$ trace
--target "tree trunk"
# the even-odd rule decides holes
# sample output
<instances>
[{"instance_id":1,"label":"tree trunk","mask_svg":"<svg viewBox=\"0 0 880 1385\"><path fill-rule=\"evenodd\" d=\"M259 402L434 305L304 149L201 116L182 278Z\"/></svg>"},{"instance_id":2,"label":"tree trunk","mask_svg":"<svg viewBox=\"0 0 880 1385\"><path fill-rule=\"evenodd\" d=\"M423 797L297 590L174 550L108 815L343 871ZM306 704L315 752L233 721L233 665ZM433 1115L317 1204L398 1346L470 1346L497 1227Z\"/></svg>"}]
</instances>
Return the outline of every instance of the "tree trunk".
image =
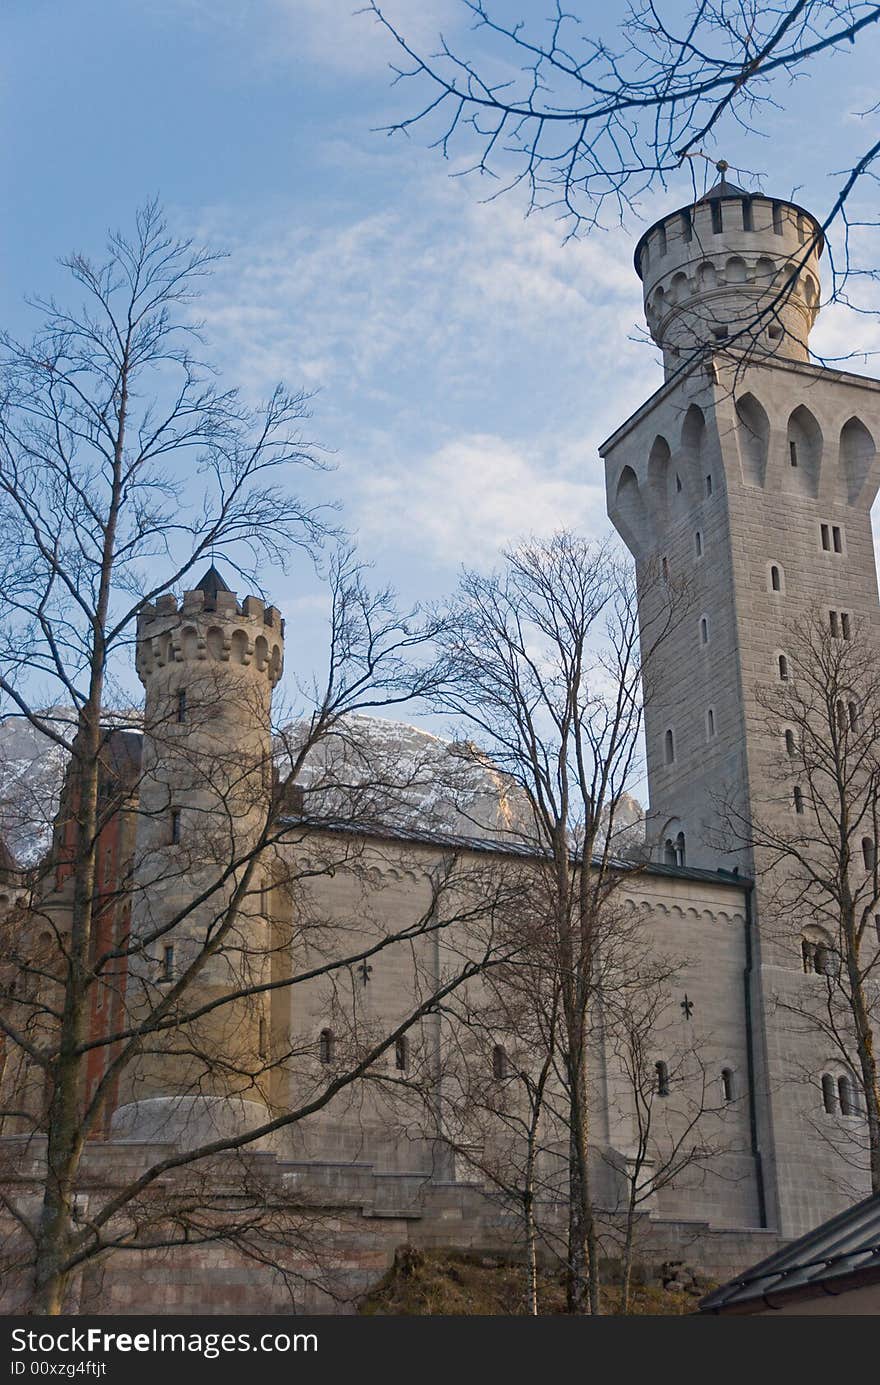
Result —
<instances>
[{"instance_id":1,"label":"tree trunk","mask_svg":"<svg viewBox=\"0 0 880 1385\"><path fill-rule=\"evenodd\" d=\"M574 1314L598 1314L600 1310L600 1291L598 1251L591 1197L588 1163L588 1119L584 1065L582 1058L570 1064L569 1234L567 1278L567 1312Z\"/></svg>"}]
</instances>

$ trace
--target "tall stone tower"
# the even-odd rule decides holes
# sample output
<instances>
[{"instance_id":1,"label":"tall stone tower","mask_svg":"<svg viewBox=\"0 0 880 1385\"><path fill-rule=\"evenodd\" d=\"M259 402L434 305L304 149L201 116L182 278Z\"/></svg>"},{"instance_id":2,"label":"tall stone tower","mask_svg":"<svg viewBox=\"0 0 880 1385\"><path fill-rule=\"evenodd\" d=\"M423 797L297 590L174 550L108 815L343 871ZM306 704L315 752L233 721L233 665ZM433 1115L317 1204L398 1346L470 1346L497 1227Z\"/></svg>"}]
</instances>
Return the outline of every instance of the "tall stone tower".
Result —
<instances>
[{"instance_id":1,"label":"tall stone tower","mask_svg":"<svg viewBox=\"0 0 880 1385\"><path fill-rule=\"evenodd\" d=\"M170 594L141 611L138 624L136 668L145 688L145 732L133 885L132 932L144 945L130 968L126 994L130 1010L141 1017L163 1003L194 963L199 971L173 1006L178 1017L267 979L270 955L268 899L271 864L265 852L253 855L265 824L272 784L271 697L283 663L283 621L277 609L250 595L240 603L213 566L180 603ZM268 1002L261 994L221 1006L148 1043L126 1077L126 1091L112 1121L114 1135L169 1140L192 1146L261 1124L266 1118L265 1058L270 1040Z\"/></svg>"},{"instance_id":2,"label":"tall stone tower","mask_svg":"<svg viewBox=\"0 0 880 1385\"><path fill-rule=\"evenodd\" d=\"M820 229L812 216L794 204L746 193L723 178L703 199L662 218L640 240L635 255L651 335L663 352L665 382L603 446L609 515L636 560L644 643L664 599L664 583L684 583L690 594L687 614L659 651L645 718L653 847L660 861L710 869L734 867L755 880L750 1004L757 1069L755 1116L765 1175L768 1221L789 1235L802 1231L835 1209L833 1152L808 1149L802 1117L815 1092L798 1089L787 1065L792 1041L773 998L800 979L801 958L770 926L760 861L725 833L722 803L747 818L754 802L768 799L766 718L758 703L758 690L790 675L787 647L793 622L818 609L859 618L880 637L880 618L869 512L880 482L876 452L880 431L880 382L809 363L808 337L819 307ZM816 1191L827 1176L830 1201Z\"/></svg>"}]
</instances>

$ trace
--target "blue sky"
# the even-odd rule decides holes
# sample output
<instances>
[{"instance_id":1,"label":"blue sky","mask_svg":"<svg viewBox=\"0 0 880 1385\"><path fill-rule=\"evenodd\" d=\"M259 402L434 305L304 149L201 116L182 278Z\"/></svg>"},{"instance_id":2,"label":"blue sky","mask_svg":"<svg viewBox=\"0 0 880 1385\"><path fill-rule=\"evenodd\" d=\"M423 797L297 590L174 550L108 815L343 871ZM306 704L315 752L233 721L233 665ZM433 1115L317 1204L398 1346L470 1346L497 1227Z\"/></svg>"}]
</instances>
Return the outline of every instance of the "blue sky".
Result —
<instances>
[{"instance_id":1,"label":"blue sky","mask_svg":"<svg viewBox=\"0 0 880 1385\"><path fill-rule=\"evenodd\" d=\"M526 217L515 197L485 205L480 182L448 176L458 168L427 148L428 131L390 140L376 129L411 107L413 97L389 84L390 47L369 16L353 14L354 0L155 0L145 5L114 0L5 0L1 60L4 133L0 155L6 197L0 320L14 331L25 331L24 292L60 287L55 257L73 248L100 251L106 226L130 223L136 205L159 193L173 228L231 251L201 304L212 359L250 394L261 396L277 378L317 391L311 432L332 451L336 471L315 480L313 493L342 500L344 522L359 533L362 552L408 601L436 599L453 586L460 562L489 567L500 546L520 534L568 524L598 535L607 529L597 444L661 382L656 351L635 339L642 322L640 287L631 264L633 242L648 223L689 198L687 178L643 201L643 220L568 242L551 216ZM718 149L733 164L762 173L764 189L824 212L840 179L827 177L866 146L877 119L855 116L875 99L876 38L824 62L781 98L764 138L737 132ZM321 593L301 562L286 576L266 576L272 596L288 616L288 661L304 669L320 662ZM458 0L388 0L387 9L419 43L464 30ZM876 320L833 307L822 317L814 338L822 351L874 350L880 342ZM541 15L542 0L521 0L515 11ZM605 24L615 5L594 6Z\"/></svg>"}]
</instances>

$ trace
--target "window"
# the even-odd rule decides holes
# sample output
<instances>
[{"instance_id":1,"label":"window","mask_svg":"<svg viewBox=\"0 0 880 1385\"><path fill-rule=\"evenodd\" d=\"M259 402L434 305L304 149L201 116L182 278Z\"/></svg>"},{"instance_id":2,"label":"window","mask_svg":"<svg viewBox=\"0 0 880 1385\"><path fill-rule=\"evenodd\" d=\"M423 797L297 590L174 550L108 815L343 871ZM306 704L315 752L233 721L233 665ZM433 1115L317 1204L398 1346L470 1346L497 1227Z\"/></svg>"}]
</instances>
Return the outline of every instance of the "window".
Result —
<instances>
[{"instance_id":1,"label":"window","mask_svg":"<svg viewBox=\"0 0 880 1385\"><path fill-rule=\"evenodd\" d=\"M691 209L684 209L681 214L683 240L687 243L691 243L693 232Z\"/></svg>"},{"instance_id":2,"label":"window","mask_svg":"<svg viewBox=\"0 0 880 1385\"><path fill-rule=\"evenodd\" d=\"M713 738L716 733L714 709L710 707L707 710L706 716L707 730L707 734L708 738Z\"/></svg>"},{"instance_id":3,"label":"window","mask_svg":"<svg viewBox=\"0 0 880 1385\"><path fill-rule=\"evenodd\" d=\"M783 235L782 210L780 204L775 201L772 205L772 220L773 230L776 235Z\"/></svg>"},{"instance_id":4,"label":"window","mask_svg":"<svg viewBox=\"0 0 880 1385\"><path fill-rule=\"evenodd\" d=\"M723 340L727 338L729 334L729 330L727 324L720 324L712 328L712 335L715 340Z\"/></svg>"},{"instance_id":5,"label":"window","mask_svg":"<svg viewBox=\"0 0 880 1385\"><path fill-rule=\"evenodd\" d=\"M716 199L711 202L711 215L712 231L716 234L722 232L722 207L720 199Z\"/></svg>"},{"instance_id":6,"label":"window","mask_svg":"<svg viewBox=\"0 0 880 1385\"><path fill-rule=\"evenodd\" d=\"M181 812L177 809L172 809L170 816L170 840L171 844L179 844L181 839Z\"/></svg>"},{"instance_id":7,"label":"window","mask_svg":"<svg viewBox=\"0 0 880 1385\"><path fill-rule=\"evenodd\" d=\"M866 871L873 871L875 862L875 844L872 838L864 837L861 843L864 865Z\"/></svg>"},{"instance_id":8,"label":"window","mask_svg":"<svg viewBox=\"0 0 880 1385\"><path fill-rule=\"evenodd\" d=\"M786 753L790 758L794 758L796 751L796 744L794 734L792 730L786 729L784 737Z\"/></svg>"},{"instance_id":9,"label":"window","mask_svg":"<svg viewBox=\"0 0 880 1385\"><path fill-rule=\"evenodd\" d=\"M725 1103L732 1102L735 1098L735 1093L734 1074L732 1068L724 1068L721 1075L722 1097Z\"/></svg>"},{"instance_id":10,"label":"window","mask_svg":"<svg viewBox=\"0 0 880 1385\"><path fill-rule=\"evenodd\" d=\"M320 1034L319 1039L319 1059L322 1064L329 1064L333 1062L335 1050L335 1037L333 1031L329 1029L323 1029Z\"/></svg>"},{"instance_id":11,"label":"window","mask_svg":"<svg viewBox=\"0 0 880 1385\"><path fill-rule=\"evenodd\" d=\"M851 636L851 620L849 612L841 612L841 626L842 638L845 640L849 640Z\"/></svg>"},{"instance_id":12,"label":"window","mask_svg":"<svg viewBox=\"0 0 880 1385\"><path fill-rule=\"evenodd\" d=\"M744 198L742 201L742 218L744 231L753 231L752 210L752 204L750 199Z\"/></svg>"},{"instance_id":13,"label":"window","mask_svg":"<svg viewBox=\"0 0 880 1385\"><path fill-rule=\"evenodd\" d=\"M837 1093L834 1079L831 1074L823 1074L821 1081L822 1094L824 1111L828 1114L835 1114L838 1108L837 1101Z\"/></svg>"},{"instance_id":14,"label":"window","mask_svg":"<svg viewBox=\"0 0 880 1385\"><path fill-rule=\"evenodd\" d=\"M176 719L178 724L182 724L186 722L187 714L187 699L185 690L178 690L176 700Z\"/></svg>"},{"instance_id":15,"label":"window","mask_svg":"<svg viewBox=\"0 0 880 1385\"><path fill-rule=\"evenodd\" d=\"M499 1044L493 1047L492 1058L492 1068L493 1076L496 1081L503 1081L507 1076L507 1056L505 1048Z\"/></svg>"},{"instance_id":16,"label":"window","mask_svg":"<svg viewBox=\"0 0 880 1385\"><path fill-rule=\"evenodd\" d=\"M175 969L175 949L173 944L166 944L163 949L161 980L166 981L170 981L174 979Z\"/></svg>"},{"instance_id":17,"label":"window","mask_svg":"<svg viewBox=\"0 0 880 1385\"><path fill-rule=\"evenodd\" d=\"M831 545L830 526L824 523L820 525L821 546L824 551L831 551Z\"/></svg>"},{"instance_id":18,"label":"window","mask_svg":"<svg viewBox=\"0 0 880 1385\"><path fill-rule=\"evenodd\" d=\"M664 741L665 764L672 764L675 759L674 736L672 729L666 729Z\"/></svg>"},{"instance_id":19,"label":"window","mask_svg":"<svg viewBox=\"0 0 880 1385\"><path fill-rule=\"evenodd\" d=\"M789 440L790 465L796 468L798 465L798 461L797 444L795 440Z\"/></svg>"},{"instance_id":20,"label":"window","mask_svg":"<svg viewBox=\"0 0 880 1385\"><path fill-rule=\"evenodd\" d=\"M789 677L788 658L783 654L778 655L778 674L780 681L788 681Z\"/></svg>"},{"instance_id":21,"label":"window","mask_svg":"<svg viewBox=\"0 0 880 1385\"><path fill-rule=\"evenodd\" d=\"M399 1036L395 1044L395 1066L398 1071L406 1071L408 1067L408 1041L406 1036Z\"/></svg>"},{"instance_id":22,"label":"window","mask_svg":"<svg viewBox=\"0 0 880 1385\"><path fill-rule=\"evenodd\" d=\"M813 941L803 937L801 944L803 970L805 974L811 974L815 972L816 968L815 964L817 949L817 944Z\"/></svg>"},{"instance_id":23,"label":"window","mask_svg":"<svg viewBox=\"0 0 880 1385\"><path fill-rule=\"evenodd\" d=\"M838 525L831 525L827 523L820 523L820 540L822 551L831 552L837 555L842 555L844 551L844 529Z\"/></svg>"},{"instance_id":24,"label":"window","mask_svg":"<svg viewBox=\"0 0 880 1385\"><path fill-rule=\"evenodd\" d=\"M709 640L709 631L708 620L706 616L700 618L700 642L704 645L708 644Z\"/></svg>"},{"instance_id":25,"label":"window","mask_svg":"<svg viewBox=\"0 0 880 1385\"><path fill-rule=\"evenodd\" d=\"M855 1084L850 1077L843 1075L838 1080L838 1094L841 1114L845 1116L854 1116L859 1114Z\"/></svg>"},{"instance_id":26,"label":"window","mask_svg":"<svg viewBox=\"0 0 880 1385\"><path fill-rule=\"evenodd\" d=\"M830 618L830 629L832 638L836 639L840 637L840 623L839 616L837 611L832 610L829 614Z\"/></svg>"},{"instance_id":27,"label":"window","mask_svg":"<svg viewBox=\"0 0 880 1385\"><path fill-rule=\"evenodd\" d=\"M839 526L832 526L832 541L833 551L837 554L842 554L842 543L841 530Z\"/></svg>"},{"instance_id":28,"label":"window","mask_svg":"<svg viewBox=\"0 0 880 1385\"><path fill-rule=\"evenodd\" d=\"M880 946L880 914L874 915L875 923L875 931L876 933L878 946Z\"/></svg>"},{"instance_id":29,"label":"window","mask_svg":"<svg viewBox=\"0 0 880 1385\"><path fill-rule=\"evenodd\" d=\"M782 589L780 569L778 565L772 564L770 570L770 583L771 591L779 593Z\"/></svg>"},{"instance_id":30,"label":"window","mask_svg":"<svg viewBox=\"0 0 880 1385\"><path fill-rule=\"evenodd\" d=\"M676 837L674 845L674 854L675 864L680 867L684 867L686 862L685 843L685 837L683 832L679 832Z\"/></svg>"},{"instance_id":31,"label":"window","mask_svg":"<svg viewBox=\"0 0 880 1385\"><path fill-rule=\"evenodd\" d=\"M655 1062L656 1086L656 1093L658 1096L665 1097L669 1095L669 1080L668 1065L663 1060Z\"/></svg>"},{"instance_id":32,"label":"window","mask_svg":"<svg viewBox=\"0 0 880 1385\"><path fill-rule=\"evenodd\" d=\"M695 552L698 559L702 557L703 553L702 532L698 530L695 533Z\"/></svg>"},{"instance_id":33,"label":"window","mask_svg":"<svg viewBox=\"0 0 880 1385\"><path fill-rule=\"evenodd\" d=\"M850 729L856 733L859 729L859 713L857 704L851 700L847 705L849 724Z\"/></svg>"},{"instance_id":34,"label":"window","mask_svg":"<svg viewBox=\"0 0 880 1385\"><path fill-rule=\"evenodd\" d=\"M793 792L794 809L797 815L802 815L804 811L804 805L802 789L798 786L795 786Z\"/></svg>"},{"instance_id":35,"label":"window","mask_svg":"<svg viewBox=\"0 0 880 1385\"><path fill-rule=\"evenodd\" d=\"M705 493L707 497L712 495L713 491L713 479L711 474L707 474L705 478Z\"/></svg>"},{"instance_id":36,"label":"window","mask_svg":"<svg viewBox=\"0 0 880 1385\"><path fill-rule=\"evenodd\" d=\"M783 329L781 325L776 324L770 326L768 329L768 339L775 341L781 340L783 333Z\"/></svg>"},{"instance_id":37,"label":"window","mask_svg":"<svg viewBox=\"0 0 880 1385\"><path fill-rule=\"evenodd\" d=\"M661 561L662 578L664 582L668 583L669 579L668 560L664 555Z\"/></svg>"},{"instance_id":38,"label":"window","mask_svg":"<svg viewBox=\"0 0 880 1385\"><path fill-rule=\"evenodd\" d=\"M680 476L677 472L675 479L676 487L676 492L681 494L682 488L682 484Z\"/></svg>"}]
</instances>

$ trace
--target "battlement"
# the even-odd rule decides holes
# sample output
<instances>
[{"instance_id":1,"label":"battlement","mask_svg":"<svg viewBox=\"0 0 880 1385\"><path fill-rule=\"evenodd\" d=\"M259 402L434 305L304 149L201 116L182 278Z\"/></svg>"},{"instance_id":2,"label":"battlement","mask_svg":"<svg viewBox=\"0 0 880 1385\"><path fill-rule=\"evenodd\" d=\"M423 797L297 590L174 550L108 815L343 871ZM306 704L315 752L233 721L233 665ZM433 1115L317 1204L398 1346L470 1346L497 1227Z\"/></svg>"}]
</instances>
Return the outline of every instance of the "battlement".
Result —
<instances>
[{"instance_id":1,"label":"battlement","mask_svg":"<svg viewBox=\"0 0 880 1385\"><path fill-rule=\"evenodd\" d=\"M249 594L239 601L235 592L229 589L212 566L196 587L183 593L182 601L169 592L159 596L154 603L146 603L138 614L136 666L139 677L145 681L160 669L192 660L213 660L248 667L267 674L270 686L277 682L283 668L283 644L285 624L278 607L269 606L259 597Z\"/></svg>"},{"instance_id":2,"label":"battlement","mask_svg":"<svg viewBox=\"0 0 880 1385\"><path fill-rule=\"evenodd\" d=\"M821 228L813 215L796 205L748 193L723 179L699 202L673 212L648 228L635 249L635 266L643 283L646 319L653 339L662 349L668 378L696 348L707 345L718 349L728 342L735 347L796 360L808 360L808 337L819 311L820 285L818 262L825 244Z\"/></svg>"}]
</instances>

